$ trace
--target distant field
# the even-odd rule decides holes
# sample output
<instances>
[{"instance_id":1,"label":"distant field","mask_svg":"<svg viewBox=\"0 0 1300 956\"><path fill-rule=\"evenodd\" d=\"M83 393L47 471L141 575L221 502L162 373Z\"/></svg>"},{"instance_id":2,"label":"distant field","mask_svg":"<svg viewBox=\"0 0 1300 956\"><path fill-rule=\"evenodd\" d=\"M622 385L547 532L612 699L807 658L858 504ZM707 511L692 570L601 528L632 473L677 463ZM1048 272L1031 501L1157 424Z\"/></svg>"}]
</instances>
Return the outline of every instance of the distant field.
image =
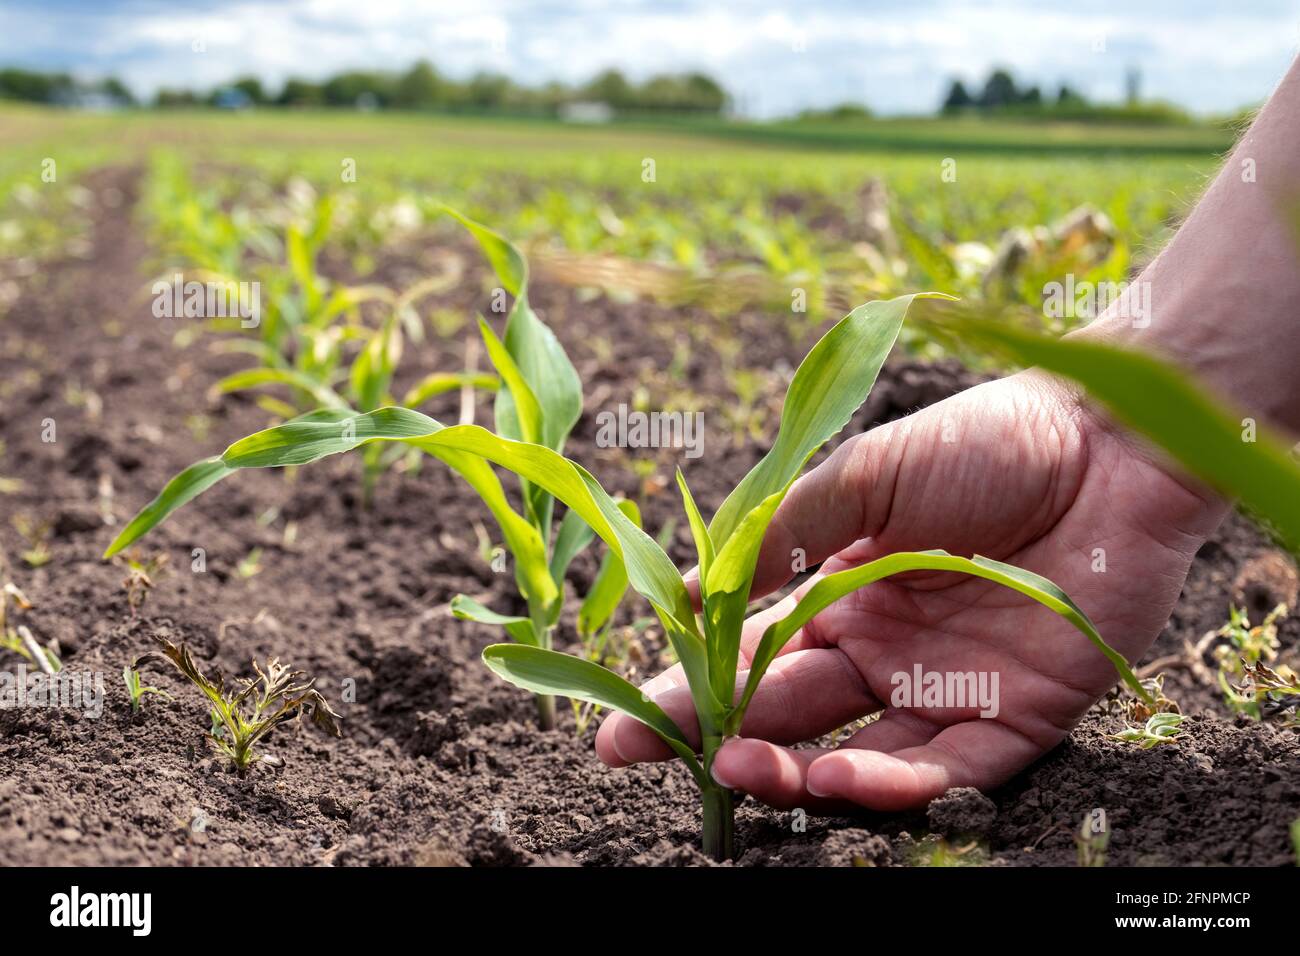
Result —
<instances>
[{"instance_id":1,"label":"distant field","mask_svg":"<svg viewBox=\"0 0 1300 956\"><path fill-rule=\"evenodd\" d=\"M18 183L40 187L41 160L54 157L65 176L112 161L146 168L153 221L166 220L180 204L192 222L210 224L234 211L243 223L276 216L277 199L296 182L338 200L331 239L362 274L422 230L443 228L441 203L454 205L521 241L536 253L612 257L674 269L681 280L716 286L715 278L736 269L759 273L783 297L794 287L808 290L811 313L820 319L846 302L916 288L938 288L969 296L988 293L980 272L1008 230L1049 225L1084 205L1100 210L1113 226L1113 240L1088 261L1046 261L1021 273L999 295L1032 302L1055 272L1064 267L1097 281L1127 279L1167 238L1231 142L1228 132L1205 127L918 120L754 125L691 121L577 127L542 120L325 112L146 112L93 115L8 107L1 109L0 218L23 219L12 197ZM881 184L893 230L876 256L861 241L883 242L864 226L864 194L873 180ZM12 226L0 231L0 255L7 234L12 252L26 232ZM29 232L47 219L25 209ZM55 203L59 194L37 188L35 197ZM716 308L734 298L726 291L709 301Z\"/></svg>"}]
</instances>

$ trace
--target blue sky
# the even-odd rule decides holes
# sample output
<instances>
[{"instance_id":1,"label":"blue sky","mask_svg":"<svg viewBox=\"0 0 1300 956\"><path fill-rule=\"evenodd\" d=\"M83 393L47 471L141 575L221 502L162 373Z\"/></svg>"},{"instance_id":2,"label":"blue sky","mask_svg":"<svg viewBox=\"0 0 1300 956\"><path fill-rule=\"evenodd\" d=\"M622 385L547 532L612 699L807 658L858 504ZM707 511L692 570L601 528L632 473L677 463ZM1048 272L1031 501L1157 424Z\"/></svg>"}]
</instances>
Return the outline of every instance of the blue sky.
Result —
<instances>
[{"instance_id":1,"label":"blue sky","mask_svg":"<svg viewBox=\"0 0 1300 956\"><path fill-rule=\"evenodd\" d=\"M1143 95L1175 101L1199 113L1222 112L1264 99L1300 47L1300 2L1179 0L967 0L816 0L705 2L701 0L269 0L0 0L0 64L70 71L91 78L114 72L143 94L161 85L207 87L250 71L276 85L288 75L318 77L346 68L401 68L423 56L454 77L482 69L504 71L520 82L580 81L611 65L638 79L658 71L702 69L724 82L745 114L767 117L848 100L865 101L880 113L930 112L953 75L977 81L996 63L1050 89L1064 79L1095 99L1119 99L1128 67L1141 70Z\"/></svg>"}]
</instances>

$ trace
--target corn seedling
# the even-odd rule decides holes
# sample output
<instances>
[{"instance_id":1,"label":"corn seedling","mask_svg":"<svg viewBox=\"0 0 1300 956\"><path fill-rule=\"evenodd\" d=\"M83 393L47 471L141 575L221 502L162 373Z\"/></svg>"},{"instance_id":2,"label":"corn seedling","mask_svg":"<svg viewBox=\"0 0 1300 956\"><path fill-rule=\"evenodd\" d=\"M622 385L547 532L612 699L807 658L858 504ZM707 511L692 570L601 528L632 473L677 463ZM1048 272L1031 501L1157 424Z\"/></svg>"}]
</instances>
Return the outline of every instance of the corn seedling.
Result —
<instances>
[{"instance_id":1,"label":"corn seedling","mask_svg":"<svg viewBox=\"0 0 1300 956\"><path fill-rule=\"evenodd\" d=\"M749 607L750 586L763 537L781 501L812 455L843 428L866 398L898 334L914 295L860 305L829 330L802 361L788 389L776 442L706 524L679 471L678 485L697 550L703 612L698 618L681 574L664 551L586 469L559 454L556 426L546 429L541 407L564 407L563 435L576 417L580 401L577 386L555 363L556 344L526 308L526 297L518 293L514 316L524 315L514 340L534 334L533 347L518 352L537 376L534 386L484 323L485 338L507 388L498 397L498 435L473 425L447 426L410 409L390 408L352 417L328 409L255 434L181 473L125 529L109 550L118 551L217 480L240 468L301 464L378 441L401 442L438 457L466 477L492 509L516 559L516 577L532 613L511 619L458 598L460 615L503 625L517 643L491 645L482 656L500 677L543 698L559 695L620 711L652 728L683 761L702 790L704 851L719 860L733 852L734 796L711 779L711 765L724 739L737 733L760 680L783 647L809 620L843 596L889 576L919 570L961 572L1011 588L1063 617L1092 642L1140 697L1147 695L1123 657L1106 644L1084 612L1054 583L1029 571L979 556L967 558L941 551L901 552L820 579L785 618L769 626L756 647L742 694L735 696L742 626ZM658 706L628 681L595 663L550 650L548 635L559 613L561 579L576 540L584 542L594 531L622 563L631 587L650 602L685 672L702 733L699 747ZM525 276L521 255L485 229L480 237L500 275L519 293ZM522 478L530 521L507 507L490 462ZM542 529L548 524L553 497L569 507L548 569Z\"/></svg>"},{"instance_id":2,"label":"corn seedling","mask_svg":"<svg viewBox=\"0 0 1300 956\"><path fill-rule=\"evenodd\" d=\"M381 441L395 441L441 460L464 478L485 503L497 523L512 557L516 583L527 609L527 616L498 613L461 594L452 601L451 610L456 617L502 627L515 642L548 651L561 613L564 577L571 562L594 540L593 520L607 530L606 518L565 500L572 488L556 493L548 476L538 478L517 468L524 509L522 515L510 505L501 482L482 452L441 442L432 436L445 426L408 407L387 407L359 415L344 404L333 403L249 438L243 444L269 438L273 445L248 457L229 448L223 456L202 460L181 473L123 529L105 556L120 552L184 503L241 467L301 465L335 453L361 448L363 456L378 454ZM583 407L579 377L553 333L532 311L527 298L528 272L526 260L515 246L480 224L447 209L479 242L504 291L515 297L501 339L481 316L478 323L485 349L501 378L496 404L496 435L474 426L453 427L503 443L500 447L533 449L546 462L568 463L559 455ZM607 619L627 588L621 547L616 542L579 614ZM547 693L538 697L539 724L544 730L555 726L554 699ZM609 502L624 523L638 528L640 514L632 502ZM556 497L570 505L552 535Z\"/></svg>"},{"instance_id":3,"label":"corn seedling","mask_svg":"<svg viewBox=\"0 0 1300 956\"><path fill-rule=\"evenodd\" d=\"M36 521L24 512L12 517L12 525L25 542L26 548L18 555L29 567L38 568L48 564L53 557L49 545L49 539L52 528L50 521Z\"/></svg>"},{"instance_id":4,"label":"corn seedling","mask_svg":"<svg viewBox=\"0 0 1300 956\"><path fill-rule=\"evenodd\" d=\"M123 668L123 678L133 713L138 713L142 706L145 694L154 694L167 699L172 699L170 694L160 689L150 686L143 685L138 668L141 662L137 660Z\"/></svg>"},{"instance_id":5,"label":"corn seedling","mask_svg":"<svg viewBox=\"0 0 1300 956\"><path fill-rule=\"evenodd\" d=\"M162 652L147 654L136 660L128 670L137 670L146 663L167 659L210 701L212 726L209 738L230 760L242 777L254 760L254 747L279 724L306 713L316 725L334 736L341 736L337 717L320 693L314 689L314 680L304 680L304 672L291 670L274 658L268 659L265 671L254 661L252 665L257 675L257 680L241 678L234 688L227 689L220 671L211 680L199 670L185 644L178 646L163 638L157 637Z\"/></svg>"},{"instance_id":6,"label":"corn seedling","mask_svg":"<svg viewBox=\"0 0 1300 956\"><path fill-rule=\"evenodd\" d=\"M1180 713L1154 713L1142 726L1128 726L1118 734L1110 735L1110 739L1137 744L1144 750L1149 750L1161 744L1172 744L1185 735L1179 729L1184 717Z\"/></svg>"}]
</instances>

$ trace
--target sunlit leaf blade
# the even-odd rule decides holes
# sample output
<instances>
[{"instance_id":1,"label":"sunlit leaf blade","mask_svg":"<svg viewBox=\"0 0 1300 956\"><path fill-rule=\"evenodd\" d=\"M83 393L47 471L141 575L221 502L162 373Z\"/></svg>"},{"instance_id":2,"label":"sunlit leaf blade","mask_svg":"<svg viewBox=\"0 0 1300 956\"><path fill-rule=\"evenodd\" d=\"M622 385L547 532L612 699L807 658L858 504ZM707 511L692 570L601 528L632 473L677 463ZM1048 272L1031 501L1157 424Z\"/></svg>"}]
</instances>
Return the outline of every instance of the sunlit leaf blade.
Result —
<instances>
[{"instance_id":1,"label":"sunlit leaf blade","mask_svg":"<svg viewBox=\"0 0 1300 956\"><path fill-rule=\"evenodd\" d=\"M719 508L709 528L716 549L722 549L741 522L760 503L792 482L812 454L825 442L842 430L868 395L889 352L895 342L910 304L917 298L950 298L933 293L919 293L861 305L831 328L803 359L786 394L777 440L764 458L750 471Z\"/></svg>"},{"instance_id":2,"label":"sunlit leaf blade","mask_svg":"<svg viewBox=\"0 0 1300 956\"><path fill-rule=\"evenodd\" d=\"M676 478L682 497L692 535L696 549L700 584L703 591L709 570L714 558L714 547L706 524L690 491L683 473L677 468Z\"/></svg>"},{"instance_id":3,"label":"sunlit leaf blade","mask_svg":"<svg viewBox=\"0 0 1300 956\"><path fill-rule=\"evenodd\" d=\"M415 408L434 397L467 385L475 389L494 392L501 383L496 376L485 373L473 373L435 372L424 377L409 389L402 399L402 406Z\"/></svg>"},{"instance_id":4,"label":"sunlit leaf blade","mask_svg":"<svg viewBox=\"0 0 1300 956\"><path fill-rule=\"evenodd\" d=\"M965 341L990 347L1026 365L1034 365L1079 382L1124 423L1162 447L1192 473L1225 494L1239 498L1256 514L1267 519L1292 549L1300 549L1300 464L1290 456L1285 445L1261 426L1251 441L1244 440L1242 416L1231 414L1181 370L1152 356L1085 339L1056 339L1008 324L977 319L945 317L936 327L945 328Z\"/></svg>"},{"instance_id":5,"label":"sunlit leaf blade","mask_svg":"<svg viewBox=\"0 0 1300 956\"><path fill-rule=\"evenodd\" d=\"M483 457L440 445L435 439L444 426L426 415L407 409L390 407L360 416L334 410L321 410L252 435L231 445L218 460L226 472L241 468L303 465L329 455L346 452L373 441L399 441L415 446L442 460L460 474L480 496L497 521L515 558L515 573L522 594L540 609L550 613L559 594L547 568L546 550L538 530L510 507L499 479ZM182 486L169 495L172 484L128 526L113 544L115 551L130 544L222 476L222 472L199 487Z\"/></svg>"},{"instance_id":6,"label":"sunlit leaf blade","mask_svg":"<svg viewBox=\"0 0 1300 956\"><path fill-rule=\"evenodd\" d=\"M537 646L537 637L529 618L523 617L503 615L489 609L465 595L458 595L451 601L451 610L454 616L460 619L503 627L517 643L533 646Z\"/></svg>"},{"instance_id":7,"label":"sunlit leaf blade","mask_svg":"<svg viewBox=\"0 0 1300 956\"><path fill-rule=\"evenodd\" d=\"M587 637L597 634L611 618L626 593L629 583L627 572L622 560L617 553L610 549L603 555L600 567L591 588L578 609L577 626L580 635ZM641 518L639 509L634 501L622 500L617 503L631 521L640 527Z\"/></svg>"},{"instance_id":8,"label":"sunlit leaf blade","mask_svg":"<svg viewBox=\"0 0 1300 956\"><path fill-rule=\"evenodd\" d=\"M582 412L582 389L577 373L552 330L533 313L527 298L528 267L525 258L515 246L499 234L451 209L444 207L449 214L467 228L479 243L504 288L516 298L507 320L504 343L541 408L542 420L541 443L557 451L561 451L568 435ZM497 430L504 438L523 438L512 396L506 391L500 391L497 400Z\"/></svg>"},{"instance_id":9,"label":"sunlit leaf blade","mask_svg":"<svg viewBox=\"0 0 1300 956\"><path fill-rule=\"evenodd\" d=\"M479 244L498 279L509 294L517 298L526 289L528 280L528 266L525 258L517 248L497 232L465 216L455 209L444 205L442 209L471 233Z\"/></svg>"},{"instance_id":10,"label":"sunlit leaf blade","mask_svg":"<svg viewBox=\"0 0 1300 956\"><path fill-rule=\"evenodd\" d=\"M725 700L734 688L738 664L741 636L752 581L763 539L776 510L788 491L788 485L761 502L749 512L714 559L708 573L704 590L704 612L709 622L706 633L709 656L710 681L718 699Z\"/></svg>"},{"instance_id":11,"label":"sunlit leaf blade","mask_svg":"<svg viewBox=\"0 0 1300 956\"><path fill-rule=\"evenodd\" d=\"M485 458L540 486L581 516L601 538L622 556L634 588L653 603L682 619L693 618L688 595L676 567L654 540L628 518L615 502L586 470L546 447L503 439L478 426L464 425L447 428L415 444L423 447L456 448Z\"/></svg>"},{"instance_id":12,"label":"sunlit leaf blade","mask_svg":"<svg viewBox=\"0 0 1300 956\"><path fill-rule=\"evenodd\" d=\"M590 544L595 537L595 532L577 512L569 510L562 519L553 544L550 562L550 572L557 585L562 587L562 583L568 568L576 556Z\"/></svg>"},{"instance_id":13,"label":"sunlit leaf blade","mask_svg":"<svg viewBox=\"0 0 1300 956\"><path fill-rule=\"evenodd\" d=\"M1047 578L1008 564L979 556L969 559L938 550L923 552L898 552L854 568L828 575L814 584L788 615L765 629L751 661L750 672L741 700L728 717L728 733L737 732L745 710L767 669L783 647L808 621L839 599L860 588L892 575L916 570L961 572L1007 586L1036 601L1064 618L1088 638L1112 664L1123 681L1142 699L1150 702L1150 698L1122 656L1105 642L1087 615L1056 585Z\"/></svg>"},{"instance_id":14,"label":"sunlit leaf blade","mask_svg":"<svg viewBox=\"0 0 1300 956\"><path fill-rule=\"evenodd\" d=\"M687 764L698 780L703 780L702 770L684 733L660 707L644 697L638 688L612 672L592 662L553 651L516 644L498 644L487 647L483 653L484 662L495 673L512 684L540 695L563 696L616 710L643 723L658 734Z\"/></svg>"},{"instance_id":15,"label":"sunlit leaf blade","mask_svg":"<svg viewBox=\"0 0 1300 956\"><path fill-rule=\"evenodd\" d=\"M323 407L347 409L347 403L329 386L303 373L294 370L277 368L254 368L235 373L219 381L214 387L217 392L224 394L266 385L277 384L298 388L312 395L313 399Z\"/></svg>"},{"instance_id":16,"label":"sunlit leaf blade","mask_svg":"<svg viewBox=\"0 0 1300 956\"><path fill-rule=\"evenodd\" d=\"M104 555L105 560L120 552L160 522L173 511L185 504L233 472L218 456L200 461L188 467L169 482L158 496L129 522L110 545Z\"/></svg>"},{"instance_id":17,"label":"sunlit leaf blade","mask_svg":"<svg viewBox=\"0 0 1300 956\"><path fill-rule=\"evenodd\" d=\"M519 428L521 440L533 443L542 443L542 410L531 388L524 379L512 356L483 317L479 315L478 324L489 358L511 395Z\"/></svg>"}]
</instances>

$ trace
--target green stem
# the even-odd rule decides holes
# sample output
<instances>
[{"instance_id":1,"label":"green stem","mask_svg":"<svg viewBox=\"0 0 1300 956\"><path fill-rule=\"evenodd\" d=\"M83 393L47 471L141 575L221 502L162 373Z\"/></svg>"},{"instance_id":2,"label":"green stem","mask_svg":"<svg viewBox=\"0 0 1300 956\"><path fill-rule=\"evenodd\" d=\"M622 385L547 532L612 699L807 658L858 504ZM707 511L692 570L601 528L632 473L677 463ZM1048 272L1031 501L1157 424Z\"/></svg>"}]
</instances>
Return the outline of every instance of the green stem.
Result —
<instances>
[{"instance_id":1,"label":"green stem","mask_svg":"<svg viewBox=\"0 0 1300 956\"><path fill-rule=\"evenodd\" d=\"M732 791L715 784L711 784L702 790L703 806L703 822L702 833L703 851L714 860L723 861L730 859L734 851L734 808Z\"/></svg>"},{"instance_id":2,"label":"green stem","mask_svg":"<svg viewBox=\"0 0 1300 956\"><path fill-rule=\"evenodd\" d=\"M535 695L537 705L539 730L546 731L555 729L556 720L555 697L547 695Z\"/></svg>"},{"instance_id":3,"label":"green stem","mask_svg":"<svg viewBox=\"0 0 1300 956\"><path fill-rule=\"evenodd\" d=\"M541 731L547 731L554 730L556 725L556 712L555 697L546 695L537 695L536 699L538 715L538 726ZM530 613L533 623L533 630L537 638L538 647L548 650L553 648L552 629L539 623L537 613Z\"/></svg>"}]
</instances>

